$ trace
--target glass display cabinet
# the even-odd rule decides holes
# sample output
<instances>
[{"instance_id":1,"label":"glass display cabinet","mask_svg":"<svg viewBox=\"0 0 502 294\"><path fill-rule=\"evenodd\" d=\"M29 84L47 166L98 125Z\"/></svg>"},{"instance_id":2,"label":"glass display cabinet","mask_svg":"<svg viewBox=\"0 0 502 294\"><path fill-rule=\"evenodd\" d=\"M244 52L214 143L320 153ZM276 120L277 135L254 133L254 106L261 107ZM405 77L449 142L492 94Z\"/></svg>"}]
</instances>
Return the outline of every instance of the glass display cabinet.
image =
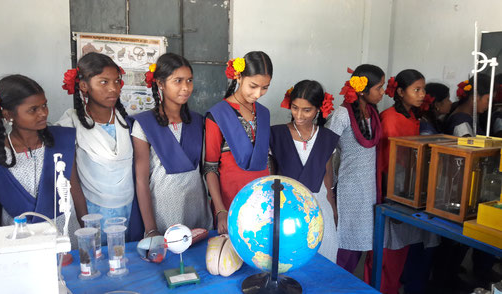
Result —
<instances>
[{"instance_id":1,"label":"glass display cabinet","mask_svg":"<svg viewBox=\"0 0 502 294\"><path fill-rule=\"evenodd\" d=\"M501 173L499 172L500 154L500 148L495 147L485 148L455 145L430 144L432 152L429 173L429 181L426 211L432 214L457 222L463 222L470 219L476 218L478 203L486 202L499 199L502 183Z\"/></svg>"},{"instance_id":2,"label":"glass display cabinet","mask_svg":"<svg viewBox=\"0 0 502 294\"><path fill-rule=\"evenodd\" d=\"M427 136L390 137L389 169L388 173L387 198L400 203L416 208L425 208L426 204L428 180L430 157L431 159L431 151L429 144L435 143L438 144L455 144L458 138L453 136L443 135L431 135Z\"/></svg>"}]
</instances>

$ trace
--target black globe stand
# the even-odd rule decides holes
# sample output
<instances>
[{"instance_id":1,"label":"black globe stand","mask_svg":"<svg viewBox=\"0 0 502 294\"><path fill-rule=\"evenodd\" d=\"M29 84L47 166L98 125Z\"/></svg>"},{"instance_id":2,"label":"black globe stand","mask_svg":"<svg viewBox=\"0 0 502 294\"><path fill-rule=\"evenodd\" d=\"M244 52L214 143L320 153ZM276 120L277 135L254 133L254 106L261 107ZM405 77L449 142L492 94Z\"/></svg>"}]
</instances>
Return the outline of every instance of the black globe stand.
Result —
<instances>
[{"instance_id":1,"label":"black globe stand","mask_svg":"<svg viewBox=\"0 0 502 294\"><path fill-rule=\"evenodd\" d=\"M242 289L243 293L260 294L276 293L285 294L302 294L302 287L297 281L289 277L282 275L278 276L279 255L280 218L280 193L285 187L280 183L280 179L275 179L272 188L274 191L274 215L273 238L273 245L272 268L271 273L261 273L249 276L242 282Z\"/></svg>"}]
</instances>

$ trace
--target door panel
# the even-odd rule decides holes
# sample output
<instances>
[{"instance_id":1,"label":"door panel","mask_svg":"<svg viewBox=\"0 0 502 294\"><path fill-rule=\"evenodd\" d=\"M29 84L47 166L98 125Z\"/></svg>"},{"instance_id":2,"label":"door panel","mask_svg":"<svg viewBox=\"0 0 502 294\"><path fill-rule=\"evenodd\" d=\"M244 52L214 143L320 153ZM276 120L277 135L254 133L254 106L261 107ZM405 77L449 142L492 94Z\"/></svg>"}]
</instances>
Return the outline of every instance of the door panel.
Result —
<instances>
[{"instance_id":1,"label":"door panel","mask_svg":"<svg viewBox=\"0 0 502 294\"><path fill-rule=\"evenodd\" d=\"M189 101L189 107L193 110L203 114L213 105L222 100L227 86L227 80L224 73L228 56L229 28L229 0L129 0L129 33L139 35L167 36L168 42L167 51L182 55L190 61L194 71L194 91ZM70 0L70 13L71 31L78 32L125 34L127 13L126 8L128 0ZM180 18L180 11L183 11L182 24Z\"/></svg>"}]
</instances>

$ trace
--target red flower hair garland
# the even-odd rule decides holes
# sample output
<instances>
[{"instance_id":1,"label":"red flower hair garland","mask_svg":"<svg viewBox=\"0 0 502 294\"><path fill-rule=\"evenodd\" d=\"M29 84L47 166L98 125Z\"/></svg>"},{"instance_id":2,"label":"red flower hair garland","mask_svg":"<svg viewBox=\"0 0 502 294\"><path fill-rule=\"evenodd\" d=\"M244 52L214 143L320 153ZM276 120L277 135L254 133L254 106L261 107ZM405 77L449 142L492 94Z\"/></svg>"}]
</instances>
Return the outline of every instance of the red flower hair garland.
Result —
<instances>
[{"instance_id":1,"label":"red flower hair garland","mask_svg":"<svg viewBox=\"0 0 502 294\"><path fill-rule=\"evenodd\" d=\"M330 113L334 110L333 105L334 96L326 92L324 94L324 99L321 107L320 110L322 114L323 118L327 118Z\"/></svg>"},{"instance_id":2,"label":"red flower hair garland","mask_svg":"<svg viewBox=\"0 0 502 294\"><path fill-rule=\"evenodd\" d=\"M324 98L322 104L320 108L323 118L325 118L334 110L333 105L334 96L326 92L324 94ZM284 96L284 98L280 105L281 108L290 109L291 107L291 94L294 88L295 87L291 87L291 88L287 90Z\"/></svg>"},{"instance_id":3,"label":"red flower hair garland","mask_svg":"<svg viewBox=\"0 0 502 294\"><path fill-rule=\"evenodd\" d=\"M284 98L280 105L281 108L290 109L291 103L291 94L294 88L295 87L291 87L291 88L287 90L284 96Z\"/></svg>"},{"instance_id":4,"label":"red flower hair garland","mask_svg":"<svg viewBox=\"0 0 502 294\"><path fill-rule=\"evenodd\" d=\"M356 101L358 98L357 94L355 90L350 84L350 80L348 80L347 82L346 80L344 87L342 87L341 91L339 94L345 97L344 102L346 102L350 104Z\"/></svg>"},{"instance_id":5,"label":"red flower hair garland","mask_svg":"<svg viewBox=\"0 0 502 294\"><path fill-rule=\"evenodd\" d=\"M125 72L123 68L119 66L119 71L121 76L120 79L121 89L124 85L124 82L122 78L123 74L124 76L126 72Z\"/></svg>"},{"instance_id":6,"label":"red flower hair garland","mask_svg":"<svg viewBox=\"0 0 502 294\"><path fill-rule=\"evenodd\" d=\"M395 77L391 77L388 81L386 91L385 89L385 94L392 98L394 98L398 84L396 80L395 82Z\"/></svg>"},{"instance_id":7,"label":"red flower hair garland","mask_svg":"<svg viewBox=\"0 0 502 294\"><path fill-rule=\"evenodd\" d=\"M354 76L354 75L347 81L346 81L339 94L345 97L344 102L348 103L350 104L355 102L358 98L357 93L360 92L364 91L368 83L368 78L364 76ZM354 71L348 67L347 68L347 72L353 75Z\"/></svg>"},{"instance_id":8,"label":"red flower hair garland","mask_svg":"<svg viewBox=\"0 0 502 294\"><path fill-rule=\"evenodd\" d=\"M456 93L458 98L460 99L467 98L468 94L468 92L472 90L472 85L470 85L468 80L466 80L461 82L457 85L457 89Z\"/></svg>"},{"instance_id":9,"label":"red flower hair garland","mask_svg":"<svg viewBox=\"0 0 502 294\"><path fill-rule=\"evenodd\" d=\"M154 77L154 73L156 69L156 64L154 63L149 66L149 72L148 70L145 74L145 81L147 88L151 88L153 83L157 81L156 80Z\"/></svg>"},{"instance_id":10,"label":"red flower hair garland","mask_svg":"<svg viewBox=\"0 0 502 294\"><path fill-rule=\"evenodd\" d=\"M78 75L78 67L74 69L70 69L65 72L64 77L62 88L67 91L69 95L75 94L75 84L79 82Z\"/></svg>"},{"instance_id":11,"label":"red flower hair garland","mask_svg":"<svg viewBox=\"0 0 502 294\"><path fill-rule=\"evenodd\" d=\"M240 77L241 72L243 72L245 68L245 59L240 57L238 58L232 59L227 62L227 67L225 71L226 77L229 79L239 79Z\"/></svg>"},{"instance_id":12,"label":"red flower hair garland","mask_svg":"<svg viewBox=\"0 0 502 294\"><path fill-rule=\"evenodd\" d=\"M427 111L431 108L430 107L435 100L436 99L428 94L426 94L424 98L422 105L421 103L420 109L423 111Z\"/></svg>"}]
</instances>

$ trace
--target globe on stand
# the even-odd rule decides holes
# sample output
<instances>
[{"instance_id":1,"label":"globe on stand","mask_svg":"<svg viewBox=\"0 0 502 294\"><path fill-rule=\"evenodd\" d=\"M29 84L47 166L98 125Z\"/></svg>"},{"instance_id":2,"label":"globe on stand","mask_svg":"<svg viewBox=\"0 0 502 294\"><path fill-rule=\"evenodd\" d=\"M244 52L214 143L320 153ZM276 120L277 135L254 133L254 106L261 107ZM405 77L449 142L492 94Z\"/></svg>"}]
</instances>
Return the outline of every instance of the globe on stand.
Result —
<instances>
[{"instance_id":1,"label":"globe on stand","mask_svg":"<svg viewBox=\"0 0 502 294\"><path fill-rule=\"evenodd\" d=\"M323 236L323 219L321 210L314 196L304 185L293 179L282 176L267 176L252 181L240 190L230 206L228 220L228 229L231 242L240 257L249 265L265 272L248 277L242 284L243 293L301 293L302 289L299 283L292 279L278 274L299 268L304 265L318 252Z\"/></svg>"}]
</instances>

